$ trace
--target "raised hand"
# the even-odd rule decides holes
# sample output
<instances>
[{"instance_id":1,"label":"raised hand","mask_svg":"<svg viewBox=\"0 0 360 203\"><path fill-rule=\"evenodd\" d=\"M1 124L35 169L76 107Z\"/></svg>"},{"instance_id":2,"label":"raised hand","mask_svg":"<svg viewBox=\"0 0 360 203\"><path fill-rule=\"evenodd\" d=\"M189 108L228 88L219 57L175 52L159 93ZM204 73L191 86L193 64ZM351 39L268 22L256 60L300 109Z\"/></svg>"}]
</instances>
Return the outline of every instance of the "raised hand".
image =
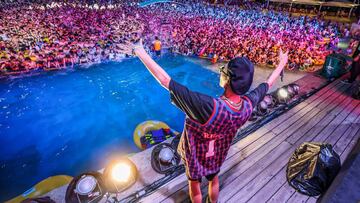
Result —
<instances>
[{"instance_id":1,"label":"raised hand","mask_svg":"<svg viewBox=\"0 0 360 203\"><path fill-rule=\"evenodd\" d=\"M288 52L290 51L286 51L285 53L280 49L279 57L280 63L278 63L282 65L286 65L286 64L288 61Z\"/></svg>"},{"instance_id":2,"label":"raised hand","mask_svg":"<svg viewBox=\"0 0 360 203\"><path fill-rule=\"evenodd\" d=\"M118 46L116 47L119 47L123 52L124 53L130 55L136 55L135 52L135 50L139 50L144 49L143 46L142 39L139 40L139 41L135 43L128 41L124 43L116 45Z\"/></svg>"},{"instance_id":3,"label":"raised hand","mask_svg":"<svg viewBox=\"0 0 360 203\"><path fill-rule=\"evenodd\" d=\"M280 76L284 68L288 61L288 51L284 53L282 50L280 50L279 57L280 62L276 68L272 73L268 79L267 82L270 88L273 84L274 84L275 80Z\"/></svg>"}]
</instances>

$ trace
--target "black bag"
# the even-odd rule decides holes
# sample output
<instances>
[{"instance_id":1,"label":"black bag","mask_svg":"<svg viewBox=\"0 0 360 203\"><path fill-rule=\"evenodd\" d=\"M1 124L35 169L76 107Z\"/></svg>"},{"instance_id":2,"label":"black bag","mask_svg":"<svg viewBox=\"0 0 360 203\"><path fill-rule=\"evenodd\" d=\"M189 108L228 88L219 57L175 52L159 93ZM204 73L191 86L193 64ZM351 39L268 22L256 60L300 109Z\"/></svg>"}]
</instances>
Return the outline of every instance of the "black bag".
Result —
<instances>
[{"instance_id":1,"label":"black bag","mask_svg":"<svg viewBox=\"0 0 360 203\"><path fill-rule=\"evenodd\" d=\"M335 152L330 144L314 143L305 142L299 147L295 151L291 157L288 163L287 170L287 180L290 185L296 190L301 193L310 196L317 196L325 192L332 182L341 168L341 164L339 155Z\"/></svg>"}]
</instances>

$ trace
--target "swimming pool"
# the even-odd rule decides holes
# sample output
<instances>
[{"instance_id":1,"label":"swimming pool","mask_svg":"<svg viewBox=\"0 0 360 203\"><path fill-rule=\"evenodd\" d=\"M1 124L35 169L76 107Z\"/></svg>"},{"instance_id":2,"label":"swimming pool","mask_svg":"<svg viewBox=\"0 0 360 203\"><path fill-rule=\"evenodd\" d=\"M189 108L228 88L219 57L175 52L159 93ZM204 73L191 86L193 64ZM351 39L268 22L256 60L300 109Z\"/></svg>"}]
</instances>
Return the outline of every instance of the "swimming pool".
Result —
<instances>
[{"instance_id":1,"label":"swimming pool","mask_svg":"<svg viewBox=\"0 0 360 203\"><path fill-rule=\"evenodd\" d=\"M181 131L183 127L184 114L169 102L170 98L168 92L159 85L138 59L129 59L122 62L112 62L99 64L73 70L54 72L48 72L35 76L0 82L0 173L0 201L16 196L40 181L50 176L59 174L74 175L90 170L97 170L104 167L110 156L114 154L125 154L139 151L133 142L133 131L140 122L147 120L158 120L163 121L176 131ZM157 60L176 81L187 85L192 89L214 96L221 94L222 90L218 85L218 74L203 68L186 57L167 55Z\"/></svg>"}]
</instances>

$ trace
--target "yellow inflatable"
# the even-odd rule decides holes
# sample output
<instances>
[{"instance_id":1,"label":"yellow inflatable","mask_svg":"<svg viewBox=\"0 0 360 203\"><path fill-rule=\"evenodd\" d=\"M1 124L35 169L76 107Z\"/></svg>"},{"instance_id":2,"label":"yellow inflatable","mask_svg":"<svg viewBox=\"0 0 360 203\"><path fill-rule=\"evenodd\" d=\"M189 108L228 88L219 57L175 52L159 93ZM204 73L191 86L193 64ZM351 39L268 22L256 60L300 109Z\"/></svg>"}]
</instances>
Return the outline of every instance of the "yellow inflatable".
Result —
<instances>
[{"instance_id":1,"label":"yellow inflatable","mask_svg":"<svg viewBox=\"0 0 360 203\"><path fill-rule=\"evenodd\" d=\"M145 121L137 125L133 134L133 138L136 145L138 147L143 150L145 149L142 145L140 139L141 137L145 136L146 133L153 130L166 129L170 129L170 127L166 124L162 122L158 121ZM178 133L176 132L174 131L174 133Z\"/></svg>"},{"instance_id":2,"label":"yellow inflatable","mask_svg":"<svg viewBox=\"0 0 360 203\"><path fill-rule=\"evenodd\" d=\"M22 194L6 202L7 203L18 203L28 198L32 198L41 196L57 188L70 183L73 178L73 177L65 175L58 175L56 176L52 176L40 182Z\"/></svg>"}]
</instances>

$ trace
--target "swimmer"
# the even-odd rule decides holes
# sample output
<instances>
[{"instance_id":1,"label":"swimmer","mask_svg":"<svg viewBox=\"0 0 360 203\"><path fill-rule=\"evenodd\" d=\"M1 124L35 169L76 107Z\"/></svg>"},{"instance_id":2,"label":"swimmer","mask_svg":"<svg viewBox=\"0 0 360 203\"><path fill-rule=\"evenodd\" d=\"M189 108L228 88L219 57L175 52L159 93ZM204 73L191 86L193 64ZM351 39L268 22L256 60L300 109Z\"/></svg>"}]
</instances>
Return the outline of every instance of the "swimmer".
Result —
<instances>
[{"instance_id":1,"label":"swimmer","mask_svg":"<svg viewBox=\"0 0 360 203\"><path fill-rule=\"evenodd\" d=\"M161 46L162 46L161 42L157 36L156 35L155 40L152 44L153 44L153 49L156 55L156 56L160 56L161 54Z\"/></svg>"}]
</instances>

